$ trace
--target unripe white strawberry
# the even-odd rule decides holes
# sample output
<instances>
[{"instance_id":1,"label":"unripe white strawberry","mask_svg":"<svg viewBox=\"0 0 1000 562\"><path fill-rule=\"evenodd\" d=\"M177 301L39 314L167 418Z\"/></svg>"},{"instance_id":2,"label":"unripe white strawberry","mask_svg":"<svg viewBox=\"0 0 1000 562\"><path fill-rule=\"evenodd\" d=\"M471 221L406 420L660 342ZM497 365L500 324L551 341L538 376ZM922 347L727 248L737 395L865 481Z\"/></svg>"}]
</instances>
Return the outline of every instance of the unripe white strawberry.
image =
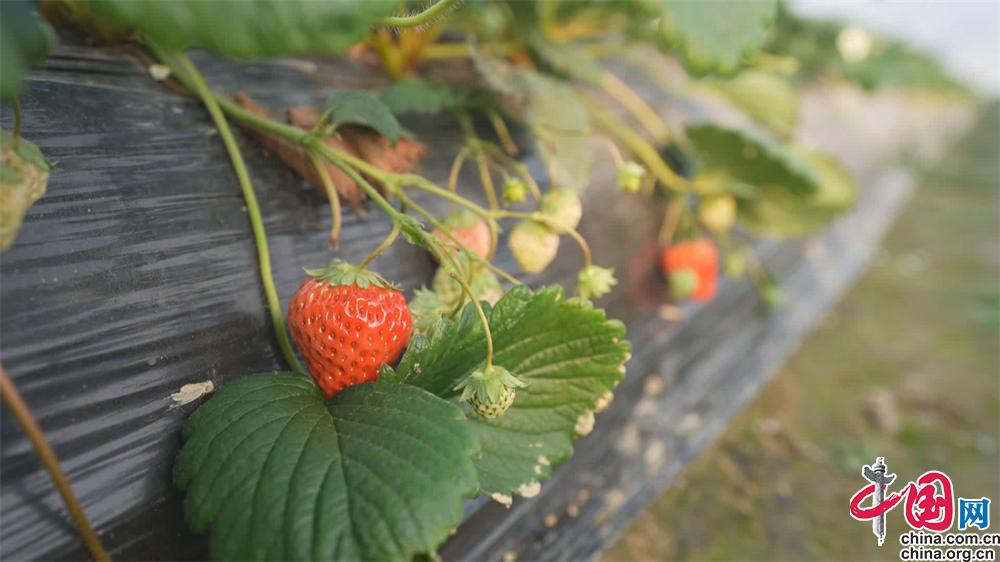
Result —
<instances>
[{"instance_id":1,"label":"unripe white strawberry","mask_svg":"<svg viewBox=\"0 0 1000 562\"><path fill-rule=\"evenodd\" d=\"M533 221L523 221L514 227L509 237L508 244L516 260L523 271L530 274L540 273L548 267L556 256L559 246L559 236L543 225Z\"/></svg>"}]
</instances>

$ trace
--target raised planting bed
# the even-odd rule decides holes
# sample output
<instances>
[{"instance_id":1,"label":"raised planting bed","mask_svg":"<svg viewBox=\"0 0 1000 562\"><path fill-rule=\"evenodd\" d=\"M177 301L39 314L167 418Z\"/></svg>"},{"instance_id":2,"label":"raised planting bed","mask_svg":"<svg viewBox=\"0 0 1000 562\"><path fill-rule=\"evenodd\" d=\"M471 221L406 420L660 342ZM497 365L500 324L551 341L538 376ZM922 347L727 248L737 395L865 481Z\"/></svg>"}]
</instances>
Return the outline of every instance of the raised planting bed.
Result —
<instances>
[{"instance_id":1,"label":"raised planting bed","mask_svg":"<svg viewBox=\"0 0 1000 562\"><path fill-rule=\"evenodd\" d=\"M203 399L180 406L170 396L186 384L212 380L215 389L247 374L284 368L264 303L245 206L224 149L201 103L166 90L134 59L117 50L88 47L68 36L43 66L30 74L24 99L24 133L56 164L47 193L29 212L16 244L2 256L0 298L3 363L43 428L86 511L114 559L207 559L208 540L187 530L183 514L184 497L170 481L183 424ZM665 210L663 196L623 197L613 184L614 168L598 163L585 196L582 231L600 264L616 268L619 286L599 303L626 324L633 351L627 374L608 409L598 414L593 431L577 442L575 458L557 468L532 499L515 498L510 509L484 498L466 503L465 521L439 551L445 559L587 559L600 553L636 512L663 490L753 395L862 271L910 190L910 181L886 152L873 162L861 139L805 117L806 135L823 135L836 142L863 189L856 208L820 234L800 242L757 242L758 253L783 289L782 305L769 311L748 281L726 280L710 304L665 308L665 283L658 268L656 234ZM2 419L1 559L78 559L88 555L29 442L5 408ZM324 199L245 134L238 132L263 209L278 291L284 306L300 283L302 270L328 261L329 213ZM291 60L236 64L195 56L214 89L227 93L244 90L261 104L277 108L320 101L330 86L379 90L388 84L348 63ZM423 174L443 184L462 132L451 120L424 118L404 122L421 140L436 147L423 162ZM408 293L428 282L435 267L427 252L399 243L377 262L377 269ZM377 212L364 219L348 211L338 252L348 261L358 262L390 231L391 223ZM574 283L581 253L570 248L542 275L522 278L533 286ZM462 192L478 200L471 171L460 182ZM502 268L517 270L506 249L495 260ZM419 193L414 197L437 212L445 206ZM535 173L544 168L534 155L523 158ZM660 96L636 77L636 90ZM810 111L823 112L822 96L815 96ZM12 116L5 110L1 126L11 129Z\"/></svg>"}]
</instances>

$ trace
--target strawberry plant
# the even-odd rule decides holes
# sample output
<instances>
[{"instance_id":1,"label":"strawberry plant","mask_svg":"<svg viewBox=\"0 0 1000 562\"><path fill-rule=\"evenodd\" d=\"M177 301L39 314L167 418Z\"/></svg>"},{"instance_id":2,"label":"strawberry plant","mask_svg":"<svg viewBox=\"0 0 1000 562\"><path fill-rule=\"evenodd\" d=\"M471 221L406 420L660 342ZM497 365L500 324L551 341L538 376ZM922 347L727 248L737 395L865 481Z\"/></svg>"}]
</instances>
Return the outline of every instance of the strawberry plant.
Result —
<instances>
[{"instance_id":1,"label":"strawberry plant","mask_svg":"<svg viewBox=\"0 0 1000 562\"><path fill-rule=\"evenodd\" d=\"M593 305L617 286L613 269L601 266L578 229L591 211L584 205L594 162L610 154L616 196L667 199L661 236L664 298L711 300L721 270L754 278L769 301L777 301L776 287L753 254L745 234L789 238L821 228L853 204L856 189L849 174L832 158L794 142L797 96L793 82L760 53L777 12L776 0L730 2L460 2L439 0L406 16L389 0L204 2L195 0L143 3L126 0L46 3L46 14L64 25L78 25L101 41L123 41L139 48L165 84L200 100L219 133L242 191L255 242L263 295L288 372L250 374L225 385L190 416L173 478L186 493L188 523L197 532L208 532L213 556L222 559L406 559L431 554L462 520L462 499L483 494L505 505L536 494L555 466L571 457L574 438L587 434L623 376L631 351L624 326ZM287 325L273 279L262 211L231 124L235 124L329 198L332 247L339 242L342 202L359 213L376 206L394 226L357 267L336 259L309 274L288 304ZM306 53L347 53L395 80L380 94L333 89L321 105L289 107L284 118L240 92L215 92L185 53L191 47L238 59ZM21 138L17 99L24 65L44 55L51 33L30 7L4 1L2 97L15 100L16 130L3 134L1 246L10 245L27 207L43 193L51 167L34 145ZM691 80L680 96L715 95L749 118L749 126L738 129L713 122L670 124L607 64L604 55L649 45L677 57ZM398 116L411 113L437 116L461 130L462 141L441 186L415 171L429 148L402 126ZM439 270L411 300L369 268L400 237L434 258ZM492 260L508 250L525 275L542 274L555 259L566 239L580 248L582 260L572 298L556 285L532 290ZM446 201L449 212L439 217L414 193ZM426 71L441 60L462 63L455 75ZM461 172L472 166L481 194L470 196ZM539 156L539 171L518 158L525 150ZM25 24L8 34L8 20Z\"/></svg>"}]
</instances>

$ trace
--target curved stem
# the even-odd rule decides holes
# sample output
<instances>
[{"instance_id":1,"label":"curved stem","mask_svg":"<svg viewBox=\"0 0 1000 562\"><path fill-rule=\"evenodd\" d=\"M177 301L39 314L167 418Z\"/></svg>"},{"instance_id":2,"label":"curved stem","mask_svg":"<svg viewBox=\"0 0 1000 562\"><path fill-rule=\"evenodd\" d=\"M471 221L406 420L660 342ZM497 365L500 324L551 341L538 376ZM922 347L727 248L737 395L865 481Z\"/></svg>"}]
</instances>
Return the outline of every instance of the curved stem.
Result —
<instances>
[{"instance_id":1,"label":"curved stem","mask_svg":"<svg viewBox=\"0 0 1000 562\"><path fill-rule=\"evenodd\" d=\"M555 231L562 230L566 234L573 238L575 242L579 245L583 253L585 266L588 267L592 265L592 255L588 244L581 234L575 229L563 229L552 223L550 219L543 214L538 212L524 212L504 210L492 212L495 217L512 218L519 218L534 221L546 225Z\"/></svg>"},{"instance_id":2,"label":"curved stem","mask_svg":"<svg viewBox=\"0 0 1000 562\"><path fill-rule=\"evenodd\" d=\"M510 167L527 183L534 199L538 202L542 196L540 188L525 164L507 154L492 144L490 143L482 143L479 147L489 154L497 158Z\"/></svg>"},{"instance_id":3,"label":"curved stem","mask_svg":"<svg viewBox=\"0 0 1000 562\"><path fill-rule=\"evenodd\" d=\"M435 3L424 10L416 14L408 16L388 16L377 21L378 25L395 27L400 28L420 26L429 23L446 12L457 0L437 0Z\"/></svg>"},{"instance_id":4,"label":"curved stem","mask_svg":"<svg viewBox=\"0 0 1000 562\"><path fill-rule=\"evenodd\" d=\"M514 157L518 152L518 148L512 137L502 116L495 109L487 109L486 114L505 152Z\"/></svg>"},{"instance_id":5,"label":"curved stem","mask_svg":"<svg viewBox=\"0 0 1000 562\"><path fill-rule=\"evenodd\" d=\"M599 125L613 135L641 160L656 178L667 188L680 193L685 193L691 191L687 181L676 173L665 163L656 150L645 139L616 117L611 114L592 100L584 98L584 102L587 106L589 114Z\"/></svg>"},{"instance_id":6,"label":"curved stem","mask_svg":"<svg viewBox=\"0 0 1000 562\"><path fill-rule=\"evenodd\" d=\"M480 177L480 181L488 202L489 208L495 210L500 208L499 202L497 198L491 175L485 161L485 157L480 147L484 142L476 135L473 123L468 113L462 112L457 114L459 123L465 134L467 144L475 148L475 155Z\"/></svg>"},{"instance_id":7,"label":"curved stem","mask_svg":"<svg viewBox=\"0 0 1000 562\"><path fill-rule=\"evenodd\" d=\"M58 459L28 407L5 370L0 365L0 395L30 441L43 465L48 472L65 505L76 525L93 558L98 561L106 561L110 559L99 538L93 529L59 463Z\"/></svg>"},{"instance_id":8,"label":"curved stem","mask_svg":"<svg viewBox=\"0 0 1000 562\"><path fill-rule=\"evenodd\" d=\"M286 361L293 370L303 373L307 372L299 362L291 343L274 283L266 232L259 204L240 150L223 113L213 94L192 62L182 52L166 59L175 62L174 66L179 67L190 81L212 118L227 150L245 200L257 251L260 277L264 290L272 323L279 346Z\"/></svg>"},{"instance_id":9,"label":"curved stem","mask_svg":"<svg viewBox=\"0 0 1000 562\"><path fill-rule=\"evenodd\" d=\"M342 222L342 213L339 199L339 195L333 183L325 164L312 152L307 152L317 172L329 200L332 218L332 224L330 234L330 241L331 245L334 249L338 248Z\"/></svg>"},{"instance_id":10,"label":"curved stem","mask_svg":"<svg viewBox=\"0 0 1000 562\"><path fill-rule=\"evenodd\" d=\"M490 235L490 255L494 254L498 245L499 232L499 227L493 219L490 212L470 201L456 194L442 189L421 176L409 174L400 177L401 185L410 185L417 188L439 196L446 199L467 209L481 218L486 222Z\"/></svg>"},{"instance_id":11,"label":"curved stem","mask_svg":"<svg viewBox=\"0 0 1000 562\"><path fill-rule=\"evenodd\" d=\"M481 183L487 198L488 204L491 210L499 209L500 207L497 197L494 184L493 179L484 154L480 152L476 157Z\"/></svg>"},{"instance_id":12,"label":"curved stem","mask_svg":"<svg viewBox=\"0 0 1000 562\"><path fill-rule=\"evenodd\" d=\"M624 159L619 148L612 139L604 135L598 135L597 137L606 147L616 165L621 167L624 163Z\"/></svg>"},{"instance_id":13,"label":"curved stem","mask_svg":"<svg viewBox=\"0 0 1000 562\"><path fill-rule=\"evenodd\" d=\"M631 88L611 72L605 72L601 81L602 88L635 117L638 122L651 134L657 144L665 143L671 136L669 128L660 115L651 107Z\"/></svg>"},{"instance_id":14,"label":"curved stem","mask_svg":"<svg viewBox=\"0 0 1000 562\"><path fill-rule=\"evenodd\" d=\"M460 248L474 261L486 267L512 284L519 285L523 283L515 277L497 266L491 262L472 252L467 251L462 243L450 232L446 228L434 215L414 202L404 191L400 191L396 194L406 205L422 216L435 228L442 232L446 237L450 241Z\"/></svg>"},{"instance_id":15,"label":"curved stem","mask_svg":"<svg viewBox=\"0 0 1000 562\"><path fill-rule=\"evenodd\" d=\"M394 222L398 222L402 215L366 180L362 177L354 167L343 159L340 153L334 150L324 143L315 143L310 146L310 150L318 150L322 155L347 174L366 194L369 198L385 212L387 213Z\"/></svg>"},{"instance_id":16,"label":"curved stem","mask_svg":"<svg viewBox=\"0 0 1000 562\"><path fill-rule=\"evenodd\" d=\"M676 199L672 198L668 201L663 224L662 223L658 236L658 242L661 247L667 247L671 245L678 226L679 224L685 201L682 199Z\"/></svg>"},{"instance_id":17,"label":"curved stem","mask_svg":"<svg viewBox=\"0 0 1000 562\"><path fill-rule=\"evenodd\" d=\"M458 269L450 273L452 278L458 282L472 303L478 314L482 323L487 346L487 352L485 362L486 369L492 369L494 348L493 347L493 341L488 319L478 299L473 292L467 281L459 274Z\"/></svg>"},{"instance_id":18,"label":"curved stem","mask_svg":"<svg viewBox=\"0 0 1000 562\"><path fill-rule=\"evenodd\" d=\"M450 169L448 180L448 191L454 194L457 190L458 177L465 160L468 156L470 152L469 147L463 147L457 155Z\"/></svg>"},{"instance_id":19,"label":"curved stem","mask_svg":"<svg viewBox=\"0 0 1000 562\"><path fill-rule=\"evenodd\" d=\"M425 46L421 52L421 60L426 61L437 60L464 59L472 57L472 51L468 43L462 42L444 42L440 43L433 43ZM507 56L518 51L522 48L514 42L508 43L500 43L489 46L485 45L481 47L484 51L488 51L499 56Z\"/></svg>"},{"instance_id":20,"label":"curved stem","mask_svg":"<svg viewBox=\"0 0 1000 562\"><path fill-rule=\"evenodd\" d=\"M570 229L566 233L573 238L580 247L584 256L584 263L585 267L592 267L592 255L588 244L581 234L575 229Z\"/></svg>"},{"instance_id":21,"label":"curved stem","mask_svg":"<svg viewBox=\"0 0 1000 562\"><path fill-rule=\"evenodd\" d=\"M365 269L371 262L382 254L394 243L400 232L399 222L393 221L393 226L389 234L376 249L371 252L357 267L360 270Z\"/></svg>"}]
</instances>

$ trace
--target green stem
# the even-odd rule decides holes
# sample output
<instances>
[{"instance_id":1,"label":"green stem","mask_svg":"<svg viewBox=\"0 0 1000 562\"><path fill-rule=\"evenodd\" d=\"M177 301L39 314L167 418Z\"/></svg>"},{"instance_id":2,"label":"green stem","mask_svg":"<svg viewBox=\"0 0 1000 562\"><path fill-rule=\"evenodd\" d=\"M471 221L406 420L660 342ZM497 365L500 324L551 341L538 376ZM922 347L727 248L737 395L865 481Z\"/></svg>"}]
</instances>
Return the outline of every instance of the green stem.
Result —
<instances>
[{"instance_id":1,"label":"green stem","mask_svg":"<svg viewBox=\"0 0 1000 562\"><path fill-rule=\"evenodd\" d=\"M467 281L463 277L453 256L447 252L443 252L448 255L452 261L452 271L449 272L451 277L459 283L466 295L472 303L478 314L482 323L487 346L487 352L485 362L485 367L487 370L492 368L493 364L493 353L494 355L493 341L488 319L478 299L473 292Z\"/></svg>"},{"instance_id":2,"label":"green stem","mask_svg":"<svg viewBox=\"0 0 1000 562\"><path fill-rule=\"evenodd\" d=\"M536 201L540 200L542 196L540 188L535 180L531 175L526 165L502 151L497 147L489 143L481 143L480 148L512 168L528 185L533 197Z\"/></svg>"},{"instance_id":3,"label":"green stem","mask_svg":"<svg viewBox=\"0 0 1000 562\"><path fill-rule=\"evenodd\" d=\"M488 109L486 113L489 120L506 153L514 157L518 152L518 148L512 137L506 124L499 112L493 109Z\"/></svg>"},{"instance_id":4,"label":"green stem","mask_svg":"<svg viewBox=\"0 0 1000 562\"><path fill-rule=\"evenodd\" d=\"M494 217L503 218L516 218L534 221L545 225L555 231L562 230L575 240L583 252L585 266L589 268L592 264L592 254L589 245L581 234L575 229L562 229L542 213L536 212L524 212L504 210L499 210L491 213Z\"/></svg>"},{"instance_id":5,"label":"green stem","mask_svg":"<svg viewBox=\"0 0 1000 562\"><path fill-rule=\"evenodd\" d=\"M259 263L260 275L276 337L285 360L293 370L303 373L307 372L299 362L292 347L274 282L265 228L259 204L255 194L239 147L214 94L210 90L196 67L182 52L167 59L168 63L172 60L176 66L187 76L212 118L225 145L244 196L255 242Z\"/></svg>"},{"instance_id":6,"label":"green stem","mask_svg":"<svg viewBox=\"0 0 1000 562\"><path fill-rule=\"evenodd\" d=\"M111 560L85 514L63 470L55 453L33 415L5 370L0 365L0 393L6 406L17 421L35 450L43 466L47 471L94 559L98 561L106 561Z\"/></svg>"},{"instance_id":7,"label":"green stem","mask_svg":"<svg viewBox=\"0 0 1000 562\"><path fill-rule=\"evenodd\" d=\"M439 187L421 176L412 174L408 174L400 177L400 181L402 185L409 185L436 195L467 209L481 218L486 222L490 235L490 256L494 254L498 245L499 232L499 228L489 211L463 197Z\"/></svg>"},{"instance_id":8,"label":"green stem","mask_svg":"<svg viewBox=\"0 0 1000 562\"><path fill-rule=\"evenodd\" d=\"M489 207L492 211L500 208L490 170L487 164L486 156L481 152L476 157L476 161L480 177L481 184L486 195Z\"/></svg>"},{"instance_id":9,"label":"green stem","mask_svg":"<svg viewBox=\"0 0 1000 562\"><path fill-rule=\"evenodd\" d=\"M603 128L615 137L640 159L658 180L667 188L680 193L686 193L691 191L687 181L676 173L665 163L656 150L640 135L631 128L594 101L584 98L585 103L592 118Z\"/></svg>"},{"instance_id":10,"label":"green stem","mask_svg":"<svg viewBox=\"0 0 1000 562\"><path fill-rule=\"evenodd\" d=\"M456 0L438 0L433 4L421 12L410 16L391 16L383 18L378 21L378 25L402 28L420 26L428 23L444 13L454 4Z\"/></svg>"},{"instance_id":11,"label":"green stem","mask_svg":"<svg viewBox=\"0 0 1000 562\"><path fill-rule=\"evenodd\" d=\"M611 72L605 72L601 81L601 87L636 118L635 119L650 133L658 144L665 143L671 136L669 127L659 114L651 107L631 88Z\"/></svg>"},{"instance_id":12,"label":"green stem","mask_svg":"<svg viewBox=\"0 0 1000 562\"><path fill-rule=\"evenodd\" d=\"M476 135L472 121L468 114L464 112L457 113L459 123L465 134L467 146L473 147L480 177L481 185L487 198L488 204L491 210L499 209L500 206L498 201L490 172L486 164L484 153L480 147L485 143Z\"/></svg>"},{"instance_id":13,"label":"green stem","mask_svg":"<svg viewBox=\"0 0 1000 562\"><path fill-rule=\"evenodd\" d=\"M460 248L474 261L485 266L492 271L506 280L516 285L524 284L519 280L510 274L489 261L476 254L465 249L464 245L431 213L411 199L404 191L400 190L397 195L405 204L427 220L432 226L442 232L446 238Z\"/></svg>"},{"instance_id":14,"label":"green stem","mask_svg":"<svg viewBox=\"0 0 1000 562\"><path fill-rule=\"evenodd\" d=\"M352 165L345 161L346 159L341 157L339 151L335 151L324 143L315 143L308 148L317 150L326 158L339 168L361 188L375 204L379 206L394 222L398 222L403 216L400 212L395 209L368 181L364 179Z\"/></svg>"},{"instance_id":15,"label":"green stem","mask_svg":"<svg viewBox=\"0 0 1000 562\"><path fill-rule=\"evenodd\" d=\"M332 224L330 234L330 243L333 248L337 248L341 231L342 215L338 193L333 183L325 164L312 152L307 152L315 168L329 200L332 218Z\"/></svg>"},{"instance_id":16,"label":"green stem","mask_svg":"<svg viewBox=\"0 0 1000 562\"><path fill-rule=\"evenodd\" d=\"M375 259L384 253L396 240L401 230L399 223L394 221L393 226L389 234L375 250L374 250L357 266L358 270L363 270Z\"/></svg>"}]
</instances>

